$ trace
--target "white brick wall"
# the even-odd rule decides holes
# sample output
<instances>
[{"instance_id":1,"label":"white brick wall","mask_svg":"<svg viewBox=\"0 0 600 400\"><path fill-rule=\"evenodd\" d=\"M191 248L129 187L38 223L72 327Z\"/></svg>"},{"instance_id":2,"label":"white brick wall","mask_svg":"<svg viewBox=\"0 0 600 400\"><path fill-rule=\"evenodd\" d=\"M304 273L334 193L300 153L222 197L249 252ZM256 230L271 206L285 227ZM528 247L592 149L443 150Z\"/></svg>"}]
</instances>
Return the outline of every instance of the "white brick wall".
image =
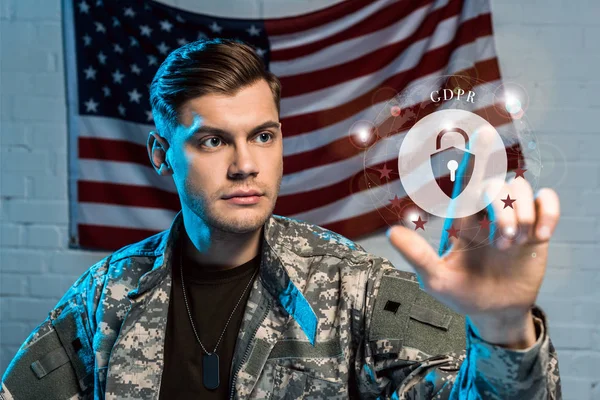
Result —
<instances>
[{"instance_id":1,"label":"white brick wall","mask_svg":"<svg viewBox=\"0 0 600 400\"><path fill-rule=\"evenodd\" d=\"M600 265L597 258L600 247L600 139L596 122L600 111L598 67L600 59L600 3L596 0L492 0L497 45L504 77L524 85L532 102L527 115L547 158L550 172L542 175L540 185L554 188L560 194L563 215L550 249L550 264L538 301L549 315L550 331L559 352L565 399L600 399ZM107 254L67 249L68 225L66 144L67 140L61 25L60 0L0 0L0 142L0 265L2 272L0 283L0 374L4 371L19 345L81 273ZM232 0L222 0L201 11L216 15L238 12L238 16L281 16L319 8L337 1L263 0L239 1L231 8ZM387 257L400 268L408 268L380 233L358 241L370 251ZM199 6L196 0L172 0L164 2L188 8Z\"/></svg>"}]
</instances>

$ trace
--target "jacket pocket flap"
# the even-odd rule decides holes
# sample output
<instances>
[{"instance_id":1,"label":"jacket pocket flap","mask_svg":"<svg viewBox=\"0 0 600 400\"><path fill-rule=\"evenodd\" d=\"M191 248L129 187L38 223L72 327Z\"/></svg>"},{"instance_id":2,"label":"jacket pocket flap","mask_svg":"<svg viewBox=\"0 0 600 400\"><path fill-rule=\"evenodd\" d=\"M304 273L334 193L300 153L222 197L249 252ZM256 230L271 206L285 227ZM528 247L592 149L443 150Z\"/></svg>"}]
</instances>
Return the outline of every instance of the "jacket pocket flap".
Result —
<instances>
[{"instance_id":1,"label":"jacket pocket flap","mask_svg":"<svg viewBox=\"0 0 600 400\"><path fill-rule=\"evenodd\" d=\"M85 325L85 310L78 294L67 302L61 312L51 320L67 357L70 361L77 378L81 390L84 391L94 384L94 353L92 348L91 341L87 334L88 329Z\"/></svg>"},{"instance_id":2,"label":"jacket pocket flap","mask_svg":"<svg viewBox=\"0 0 600 400\"><path fill-rule=\"evenodd\" d=\"M424 307L418 304L414 303L411 307L409 317L416 320L433 326L447 331L450 325L452 319L452 315L436 311L428 307Z\"/></svg>"}]
</instances>

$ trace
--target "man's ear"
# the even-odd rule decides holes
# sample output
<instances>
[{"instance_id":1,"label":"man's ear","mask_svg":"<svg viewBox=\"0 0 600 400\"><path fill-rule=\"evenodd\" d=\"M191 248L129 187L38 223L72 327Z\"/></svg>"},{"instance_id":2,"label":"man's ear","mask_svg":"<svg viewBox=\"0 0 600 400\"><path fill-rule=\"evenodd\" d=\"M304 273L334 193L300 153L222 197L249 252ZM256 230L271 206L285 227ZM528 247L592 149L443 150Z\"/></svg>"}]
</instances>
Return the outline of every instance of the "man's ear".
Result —
<instances>
[{"instance_id":1,"label":"man's ear","mask_svg":"<svg viewBox=\"0 0 600 400\"><path fill-rule=\"evenodd\" d=\"M170 175L173 173L172 168L167 159L167 150L169 149L169 145L167 141L155 131L151 131L148 136L147 145L147 150L151 165L152 165L157 173L162 176Z\"/></svg>"}]
</instances>

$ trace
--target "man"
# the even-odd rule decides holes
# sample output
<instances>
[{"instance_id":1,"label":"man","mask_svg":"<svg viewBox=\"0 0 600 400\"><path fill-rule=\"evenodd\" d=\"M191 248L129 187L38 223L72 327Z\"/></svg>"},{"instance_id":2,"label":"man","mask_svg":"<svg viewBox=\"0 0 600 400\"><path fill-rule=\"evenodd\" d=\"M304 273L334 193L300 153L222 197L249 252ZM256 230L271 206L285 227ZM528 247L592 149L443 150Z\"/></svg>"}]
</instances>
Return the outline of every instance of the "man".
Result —
<instances>
[{"instance_id":1,"label":"man","mask_svg":"<svg viewBox=\"0 0 600 400\"><path fill-rule=\"evenodd\" d=\"M150 161L159 175L173 177L182 205L170 229L119 250L98 262L83 274L24 343L2 379L3 398L102 398L113 399L262 398L547 399L561 399L557 357L550 340L545 314L534 304L546 265L548 242L558 218L558 199L552 190L542 190L535 199L524 179L505 185L512 198L519 198L518 207L496 211L498 228L509 231L500 240L469 249L464 238L454 241L451 251L441 259L422 237L398 225L391 230L390 241L415 268L418 275L396 270L387 259L367 253L362 247L337 234L308 223L272 214L283 174L282 126L279 120L280 84L250 47L238 42L219 39L192 43L173 51L158 70L151 86L151 102L157 130L150 133L147 145ZM485 235L468 238L479 244L489 239Z\"/></svg>"}]
</instances>

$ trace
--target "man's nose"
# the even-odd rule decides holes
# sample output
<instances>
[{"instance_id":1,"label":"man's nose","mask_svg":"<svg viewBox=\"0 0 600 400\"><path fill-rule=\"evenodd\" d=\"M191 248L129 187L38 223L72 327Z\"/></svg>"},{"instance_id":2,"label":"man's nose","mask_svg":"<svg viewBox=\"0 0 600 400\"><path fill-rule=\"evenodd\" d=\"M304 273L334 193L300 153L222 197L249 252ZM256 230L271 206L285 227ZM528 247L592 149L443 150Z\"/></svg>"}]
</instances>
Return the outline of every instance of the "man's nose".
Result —
<instances>
[{"instance_id":1,"label":"man's nose","mask_svg":"<svg viewBox=\"0 0 600 400\"><path fill-rule=\"evenodd\" d=\"M258 167L255 158L251 150L247 144L241 145L236 145L233 155L233 158L228 171L228 175L232 178L236 178L243 177L249 175L258 173Z\"/></svg>"}]
</instances>

